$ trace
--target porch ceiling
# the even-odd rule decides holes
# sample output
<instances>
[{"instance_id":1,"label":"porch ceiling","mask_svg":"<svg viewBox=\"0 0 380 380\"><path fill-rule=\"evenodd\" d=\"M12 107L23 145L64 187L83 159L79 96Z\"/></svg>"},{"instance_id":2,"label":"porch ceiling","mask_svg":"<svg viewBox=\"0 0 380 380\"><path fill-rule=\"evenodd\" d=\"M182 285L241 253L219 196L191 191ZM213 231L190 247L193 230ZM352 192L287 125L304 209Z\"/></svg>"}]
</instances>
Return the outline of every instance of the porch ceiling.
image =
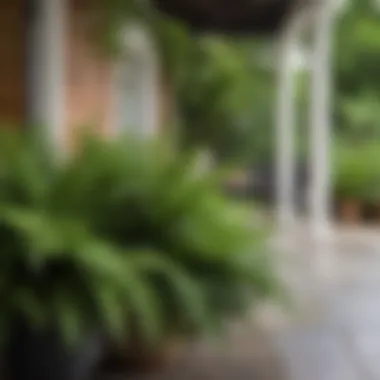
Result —
<instances>
[{"instance_id":1,"label":"porch ceiling","mask_svg":"<svg viewBox=\"0 0 380 380\"><path fill-rule=\"evenodd\" d=\"M253 33L262 34L271 34L275 32L279 29L291 12L311 0L152 0L157 9L186 23L190 28L200 32L215 32L243 34L249 34Z\"/></svg>"}]
</instances>

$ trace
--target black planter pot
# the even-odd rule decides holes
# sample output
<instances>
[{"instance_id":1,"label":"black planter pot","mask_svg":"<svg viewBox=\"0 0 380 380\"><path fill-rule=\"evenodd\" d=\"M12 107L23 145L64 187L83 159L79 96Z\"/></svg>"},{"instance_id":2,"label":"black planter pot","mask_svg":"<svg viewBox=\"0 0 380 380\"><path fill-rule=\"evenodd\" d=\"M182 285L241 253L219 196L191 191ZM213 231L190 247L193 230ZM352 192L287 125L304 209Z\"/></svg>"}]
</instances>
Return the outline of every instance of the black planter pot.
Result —
<instances>
[{"instance_id":1,"label":"black planter pot","mask_svg":"<svg viewBox=\"0 0 380 380\"><path fill-rule=\"evenodd\" d=\"M42 332L31 328L25 324L20 323L14 328L4 355L4 369L7 380L84 380L88 378L96 368L103 349L103 343L102 334L98 333L91 333L81 343L70 349L64 343L57 333L53 332Z\"/></svg>"}]
</instances>

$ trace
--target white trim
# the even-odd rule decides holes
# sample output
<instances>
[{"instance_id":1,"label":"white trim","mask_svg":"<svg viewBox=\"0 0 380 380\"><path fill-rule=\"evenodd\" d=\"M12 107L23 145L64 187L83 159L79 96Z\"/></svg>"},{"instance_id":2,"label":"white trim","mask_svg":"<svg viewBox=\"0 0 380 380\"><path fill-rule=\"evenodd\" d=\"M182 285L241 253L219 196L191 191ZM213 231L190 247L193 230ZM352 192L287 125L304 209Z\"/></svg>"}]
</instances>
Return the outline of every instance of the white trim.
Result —
<instances>
[{"instance_id":1,"label":"white trim","mask_svg":"<svg viewBox=\"0 0 380 380\"><path fill-rule=\"evenodd\" d=\"M144 92L144 97L146 104L146 112L143 114L144 118L143 127L146 128L143 133L152 134L157 133L159 125L159 85L158 81L159 77L158 63L155 55L151 53L146 62L147 66L145 74L143 78Z\"/></svg>"},{"instance_id":2,"label":"white trim","mask_svg":"<svg viewBox=\"0 0 380 380\"><path fill-rule=\"evenodd\" d=\"M64 131L66 124L66 112L67 108L66 104L65 79L66 46L67 0L38 0L36 3L36 9L33 35L32 39L34 47L34 52L31 58L31 63L32 69L31 76L31 118L34 123L41 124L49 130L53 144L60 148L63 148L64 138Z\"/></svg>"},{"instance_id":3,"label":"white trim","mask_svg":"<svg viewBox=\"0 0 380 380\"><path fill-rule=\"evenodd\" d=\"M318 238L326 238L330 231L331 215L330 205L331 205L331 172L330 146L331 140L330 101L330 88L331 80L330 76L331 64L330 60L331 38L333 22L331 3L324 1L316 7L313 28L314 39L312 48L313 50L313 56L311 60L310 109L310 218L312 233Z\"/></svg>"},{"instance_id":4,"label":"white trim","mask_svg":"<svg viewBox=\"0 0 380 380\"><path fill-rule=\"evenodd\" d=\"M111 71L110 100L109 124L110 130L110 134L115 136L120 133L121 123L120 117L118 109L119 109L119 84L118 77L119 79L120 62L116 62L112 67Z\"/></svg>"},{"instance_id":5,"label":"white trim","mask_svg":"<svg viewBox=\"0 0 380 380\"><path fill-rule=\"evenodd\" d=\"M292 54L296 46L297 40L298 24L295 19L291 19L282 32L280 36L279 44L278 75L278 88L276 134L276 181L277 203L277 215L279 227L284 233L293 225L296 211L295 208L295 146L294 136L295 132L295 108L294 63Z\"/></svg>"},{"instance_id":6,"label":"white trim","mask_svg":"<svg viewBox=\"0 0 380 380\"><path fill-rule=\"evenodd\" d=\"M127 127L136 128L140 128L136 132L149 135L157 132L159 124L159 78L158 61L155 47L152 43L152 39L147 31L138 24L130 24L121 34L122 41L125 47L125 51L113 68L112 101L111 129L115 134L122 133ZM127 94L128 88L123 87L123 77L128 74L128 70L132 70L133 79L137 79L142 103L137 112L140 112L139 118L141 125L131 126L125 125L122 114L125 109L124 102L127 102Z\"/></svg>"}]
</instances>

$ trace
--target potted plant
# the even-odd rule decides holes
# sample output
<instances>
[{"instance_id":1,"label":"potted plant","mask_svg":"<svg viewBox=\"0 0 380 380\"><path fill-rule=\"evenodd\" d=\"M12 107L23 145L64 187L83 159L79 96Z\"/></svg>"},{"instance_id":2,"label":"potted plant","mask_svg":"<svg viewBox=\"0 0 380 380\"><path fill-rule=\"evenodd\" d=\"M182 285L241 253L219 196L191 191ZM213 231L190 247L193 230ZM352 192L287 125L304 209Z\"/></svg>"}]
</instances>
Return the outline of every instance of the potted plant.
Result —
<instances>
[{"instance_id":1,"label":"potted plant","mask_svg":"<svg viewBox=\"0 0 380 380\"><path fill-rule=\"evenodd\" d=\"M7 333L3 342L4 362L6 370L12 379L21 379L25 375L33 379L59 379L68 380L86 378L96 365L103 345L103 333L117 329L121 333L126 314L124 307L126 290L125 272L121 272L122 262L110 247L92 237L81 224L74 221L56 219L42 212L33 211L13 206L1 205L0 230L2 239L1 264L4 272L1 290L3 331Z\"/></svg>"},{"instance_id":2,"label":"potted plant","mask_svg":"<svg viewBox=\"0 0 380 380\"><path fill-rule=\"evenodd\" d=\"M379 142L375 141L368 141L364 146L365 151L363 154L367 163L366 166L368 174L368 178L367 187L366 191L364 195L364 200L367 211L367 219L370 221L378 221L380 214L380 153L379 149L380 147Z\"/></svg>"},{"instance_id":3,"label":"potted plant","mask_svg":"<svg viewBox=\"0 0 380 380\"><path fill-rule=\"evenodd\" d=\"M232 318L240 316L255 300L274 295L277 289L274 273L262 244L263 231L256 231L251 220L252 215L224 195L221 181L214 172L199 170L197 156L176 153L152 141L130 139L114 141L104 141L91 138L84 141L78 154L66 167L66 174L58 188L64 191L64 202L55 204L60 214L68 213L84 220L96 234L119 248L122 254L129 257L142 272L157 304L155 319L161 321L160 330L153 344L146 340L148 324L135 315L126 323L133 327L134 335L127 338L122 353L123 361L130 363L130 352L139 352L140 367L145 358L147 366L151 369L152 357L165 357L166 347L171 347L172 339L181 340L207 334L224 325Z\"/></svg>"},{"instance_id":4,"label":"potted plant","mask_svg":"<svg viewBox=\"0 0 380 380\"><path fill-rule=\"evenodd\" d=\"M340 150L337 158L335 170L335 194L338 198L339 210L339 214L342 220L346 222L356 222L360 217L360 206L359 201L357 198L358 195L355 187L352 182L355 178L355 167L352 166L352 158L347 151Z\"/></svg>"},{"instance_id":5,"label":"potted plant","mask_svg":"<svg viewBox=\"0 0 380 380\"><path fill-rule=\"evenodd\" d=\"M375 152L371 144L362 144L355 147L349 145L341 147L337 150L337 154L335 164L335 193L339 201L341 218L347 222L357 222L361 217L361 209L364 203L368 202L373 197L378 179L378 161L375 156Z\"/></svg>"},{"instance_id":6,"label":"potted plant","mask_svg":"<svg viewBox=\"0 0 380 380\"><path fill-rule=\"evenodd\" d=\"M134 302L128 303L126 295L134 292L136 273L126 261L127 256L120 255L114 247L95 236L82 221L54 213L53 189L56 190L62 166L57 167L40 140L41 146L27 137L14 132L2 131L0 142L0 262L1 278L0 295L2 300L1 309L1 349L4 372L12 379L73 380L86 378L97 364L102 347L104 334L120 334L124 331L127 309Z\"/></svg>"}]
</instances>

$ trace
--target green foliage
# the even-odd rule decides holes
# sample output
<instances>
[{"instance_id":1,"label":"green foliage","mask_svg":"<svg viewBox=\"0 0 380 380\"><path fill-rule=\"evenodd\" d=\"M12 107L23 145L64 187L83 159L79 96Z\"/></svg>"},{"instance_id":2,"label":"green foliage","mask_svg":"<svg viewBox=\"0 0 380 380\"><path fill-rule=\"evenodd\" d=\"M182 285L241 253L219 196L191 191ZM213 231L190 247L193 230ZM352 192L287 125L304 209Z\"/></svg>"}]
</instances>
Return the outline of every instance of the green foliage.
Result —
<instances>
[{"instance_id":1,"label":"green foliage","mask_svg":"<svg viewBox=\"0 0 380 380\"><path fill-rule=\"evenodd\" d=\"M9 131L2 130L0 140L0 182L0 231L1 251L0 258L1 278L0 295L2 302L0 310L1 318L1 338L11 331L12 321L22 318L40 329L56 328L69 343L74 343L91 328L101 328L119 337L125 328L125 322L131 310L138 311L142 321L152 320L152 308L142 310L141 300L136 297L137 293L143 293L146 286L143 280L143 275L135 263L127 260L128 256L120 255L117 248L101 240L92 233L83 221L68 214L60 215L54 210L53 194L59 185L62 168L49 152L45 143L36 136L28 136Z\"/></svg>"},{"instance_id":2,"label":"green foliage","mask_svg":"<svg viewBox=\"0 0 380 380\"><path fill-rule=\"evenodd\" d=\"M65 202L57 205L62 215L69 214L85 220L96 233L151 270L147 278L153 290L155 299L159 300L164 334L169 330L200 332L210 330L234 315L239 315L254 299L272 295L276 287L272 270L267 260L268 256L261 247L262 231L256 231L250 223L250 215L224 196L221 192L219 176L202 170L196 155L181 156L153 141L123 140L108 142L91 139L84 142L81 152L68 166L59 188L64 190ZM57 193L57 199L62 197Z\"/></svg>"},{"instance_id":3,"label":"green foliage","mask_svg":"<svg viewBox=\"0 0 380 380\"><path fill-rule=\"evenodd\" d=\"M358 96L354 96L347 98L343 98L340 105L342 122L344 126L344 135L351 139L353 141L366 141L374 139L379 140L380 138L380 102L378 96L375 94L367 93L363 93Z\"/></svg>"},{"instance_id":4,"label":"green foliage","mask_svg":"<svg viewBox=\"0 0 380 380\"><path fill-rule=\"evenodd\" d=\"M2 340L11 330L13 321L21 319L41 329L57 329L68 343L74 343L91 328L99 328L116 336L122 336L126 326L125 322L131 313L138 314L141 321L146 324L151 337L158 332L158 319L154 317L152 305L143 305L144 298L136 296L150 292L143 280L144 275L132 260L127 260L129 256L120 255L117 248L95 236L83 221L68 214L60 215L55 210L53 199L59 185L62 166L58 166L42 141L13 132L1 130L0 167L1 172L0 195L0 238L1 244L0 265L1 271L0 296L2 300L0 330Z\"/></svg>"},{"instance_id":5,"label":"green foliage","mask_svg":"<svg viewBox=\"0 0 380 380\"><path fill-rule=\"evenodd\" d=\"M339 145L336 150L335 165L335 192L337 197L341 199L353 199L371 202L380 200L380 145L376 142L367 142L354 145L348 143Z\"/></svg>"},{"instance_id":6,"label":"green foliage","mask_svg":"<svg viewBox=\"0 0 380 380\"><path fill-rule=\"evenodd\" d=\"M265 55L264 45L253 40L240 42L233 39L210 37L197 41L183 70L184 74L178 85L177 98L178 109L183 120L183 141L189 145L208 145L219 160L250 161L267 156L270 149L270 141L272 137L272 109L274 94L274 77L269 67L262 62Z\"/></svg>"},{"instance_id":7,"label":"green foliage","mask_svg":"<svg viewBox=\"0 0 380 380\"><path fill-rule=\"evenodd\" d=\"M354 95L361 94L363 89L369 90L372 89L378 93L379 88L377 83L378 75L378 65L380 61L380 22L379 11L375 6L375 2L368 0L352 1L348 2L342 15L337 24L336 39L334 50L336 61L336 82L339 90L348 95Z\"/></svg>"},{"instance_id":8,"label":"green foliage","mask_svg":"<svg viewBox=\"0 0 380 380\"><path fill-rule=\"evenodd\" d=\"M347 2L342 14L337 20L336 39L334 46L334 80L336 98L334 110L339 137L343 135L345 139L349 138L352 141L378 139L380 135L379 112L380 80L378 68L380 63L380 12L374 1L365 0Z\"/></svg>"},{"instance_id":9,"label":"green foliage","mask_svg":"<svg viewBox=\"0 0 380 380\"><path fill-rule=\"evenodd\" d=\"M105 28L101 28L100 36L109 53L117 54L126 49L121 46L120 32L131 22L140 22L150 33L159 54L164 72L169 80L175 104L176 113L180 120L177 125L180 142L186 146L208 146L220 160L244 162L267 158L271 151L274 78L273 71L269 68L268 47L261 41L251 39L239 41L225 36L201 36L192 34L185 25L161 14L148 2L118 0L102 1L101 3L101 16Z\"/></svg>"},{"instance_id":10,"label":"green foliage","mask_svg":"<svg viewBox=\"0 0 380 380\"><path fill-rule=\"evenodd\" d=\"M109 311L115 309L114 305L124 305L126 284L124 280L124 273L120 273L121 261L115 262L111 249L96 241L80 224L73 221L63 221L41 213L13 206L1 208L1 228L2 242L1 267L3 271L1 288L2 308L1 313L7 322L2 328L5 333L10 331L9 325L13 320L21 318L41 329L58 328L68 343L74 343L89 329L104 325L112 331L117 328L117 333L124 327L125 311L121 309L110 317ZM107 290L109 297L104 303L100 303L99 297Z\"/></svg>"},{"instance_id":11,"label":"green foliage","mask_svg":"<svg viewBox=\"0 0 380 380\"><path fill-rule=\"evenodd\" d=\"M12 321L21 318L41 329L57 328L69 343L73 343L91 328L101 328L116 337L125 337L125 329L152 343L160 342L168 333L195 334L210 332L234 316L238 316L256 300L275 294L276 287L273 272L264 249L262 232L254 229L250 222L251 215L223 195L220 189L220 175L203 170L197 155L178 155L168 146L155 141L124 139L116 141L103 141L93 137L84 138L76 155L56 163L43 147L16 133L3 132L0 141L5 144L0 153L1 183L0 204L1 278L0 287L2 327L4 333L11 330Z\"/></svg>"},{"instance_id":12,"label":"green foliage","mask_svg":"<svg viewBox=\"0 0 380 380\"><path fill-rule=\"evenodd\" d=\"M0 205L4 202L14 202L27 205L33 205L40 204L44 200L49 184L53 179L54 175L53 167L54 163L45 141L36 133L32 134L25 132L23 136L8 129L0 129Z\"/></svg>"},{"instance_id":13,"label":"green foliage","mask_svg":"<svg viewBox=\"0 0 380 380\"><path fill-rule=\"evenodd\" d=\"M150 3L137 0L99 0L98 12L101 26L97 35L101 43L107 54L117 57L125 51L125 42L122 37L122 32L131 23L138 23L145 27L153 40L165 71L170 73L172 80L176 80L185 64L189 50L194 43L184 25L158 12Z\"/></svg>"},{"instance_id":14,"label":"green foliage","mask_svg":"<svg viewBox=\"0 0 380 380\"><path fill-rule=\"evenodd\" d=\"M98 16L97 31L96 35L97 41L108 55L116 57L120 55L125 50L122 32L129 23L139 21L148 26L154 19L154 9L150 6L149 2L144 2L137 0L98 0L97 5L96 12Z\"/></svg>"}]
</instances>

